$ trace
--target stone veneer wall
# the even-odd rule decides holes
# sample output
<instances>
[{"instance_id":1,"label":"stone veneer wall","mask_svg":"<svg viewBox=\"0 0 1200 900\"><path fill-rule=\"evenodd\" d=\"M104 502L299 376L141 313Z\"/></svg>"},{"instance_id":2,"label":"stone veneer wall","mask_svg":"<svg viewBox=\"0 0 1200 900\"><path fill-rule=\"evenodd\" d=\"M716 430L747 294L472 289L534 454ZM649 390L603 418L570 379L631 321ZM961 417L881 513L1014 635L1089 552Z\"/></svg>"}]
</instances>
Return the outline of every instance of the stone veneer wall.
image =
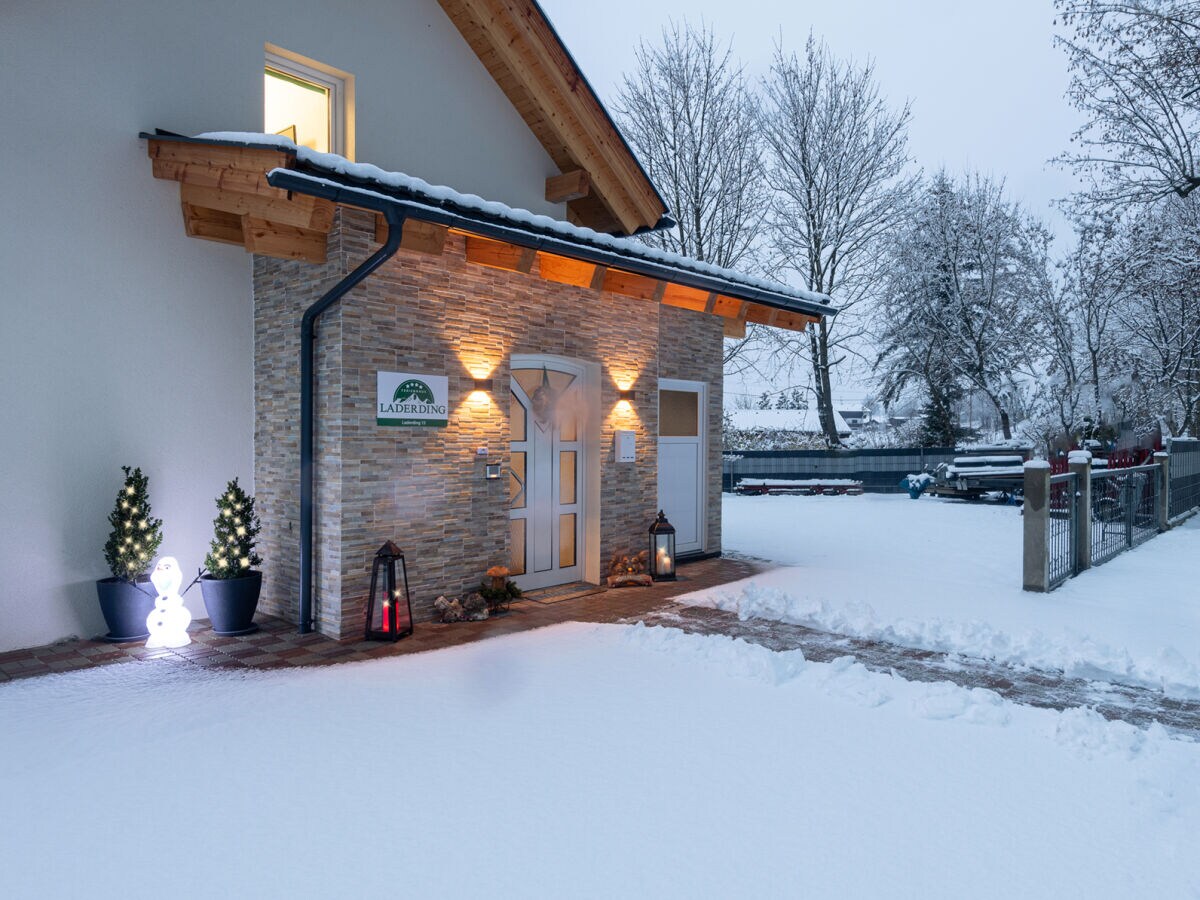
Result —
<instances>
[{"instance_id":1,"label":"stone veneer wall","mask_svg":"<svg viewBox=\"0 0 1200 900\"><path fill-rule=\"evenodd\" d=\"M315 609L320 632L339 638L360 634L372 554L387 538L405 549L415 618L428 620L437 594L457 594L476 585L489 565L508 563L507 479L486 481L475 448L487 445L489 462L508 462L508 361L513 353L547 353L601 365L601 433L599 441L601 494L600 563L602 574L612 553L640 550L656 507L657 378L662 376L709 383L709 551L720 549L721 319L548 281L533 277L466 263L463 237L451 235L441 256L402 251L323 316L319 324ZM330 235L328 262L320 266L255 256L256 493L263 523L264 612L294 618L298 604L299 484L299 324L303 311L375 247L371 215L340 208ZM378 370L449 375L450 423L447 428L388 428L375 425L375 377ZM637 432L638 462L617 465L613 456L613 432L622 427ZM469 398L475 375L494 379L490 402ZM617 403L619 388L638 391L632 411Z\"/></svg>"},{"instance_id":2,"label":"stone veneer wall","mask_svg":"<svg viewBox=\"0 0 1200 900\"><path fill-rule=\"evenodd\" d=\"M659 320L659 377L702 382L707 384L706 544L704 552L715 553L721 551L721 512L723 425L723 321L720 317L675 307L661 306Z\"/></svg>"}]
</instances>

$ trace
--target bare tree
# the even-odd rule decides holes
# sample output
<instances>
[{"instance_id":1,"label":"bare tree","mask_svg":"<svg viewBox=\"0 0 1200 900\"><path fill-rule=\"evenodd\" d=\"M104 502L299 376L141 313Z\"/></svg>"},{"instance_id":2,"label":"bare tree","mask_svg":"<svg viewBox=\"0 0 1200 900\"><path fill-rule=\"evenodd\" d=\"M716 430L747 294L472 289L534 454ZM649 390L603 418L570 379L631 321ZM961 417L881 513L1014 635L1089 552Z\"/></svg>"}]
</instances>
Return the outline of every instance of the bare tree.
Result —
<instances>
[{"instance_id":1,"label":"bare tree","mask_svg":"<svg viewBox=\"0 0 1200 900\"><path fill-rule=\"evenodd\" d=\"M1076 199L1092 204L1109 205L1151 200L1174 194L1184 198L1200 185L1200 44L1200 3L1195 0L1054 0L1062 23L1070 32L1055 39L1067 52L1073 77L1067 97L1088 119L1072 138L1079 149L1060 158L1091 180L1091 187Z\"/></svg>"},{"instance_id":2,"label":"bare tree","mask_svg":"<svg viewBox=\"0 0 1200 900\"><path fill-rule=\"evenodd\" d=\"M836 60L824 43L809 37L802 58L777 48L769 77L765 81L763 128L769 149L773 261L776 273L797 276L805 288L833 296L840 312L834 321L823 320L802 336L776 336L784 354L801 354L809 361L822 429L830 446L840 444L833 416L831 371L845 360L850 346L863 335L863 319L858 309L875 291L881 276L880 242L900 218L913 183L906 175L909 104L893 112L881 98L871 62L861 66Z\"/></svg>"},{"instance_id":3,"label":"bare tree","mask_svg":"<svg viewBox=\"0 0 1200 900\"><path fill-rule=\"evenodd\" d=\"M881 308L881 352L876 366L883 374L885 391L894 395L898 384L924 378L932 401L953 396L953 389L978 392L995 407L1005 439L1012 438L1013 409L1023 405L1023 376L1030 374L1031 350L1042 341L1039 307L1053 299L1048 266L1049 235L1045 228L1004 198L1003 184L975 175L957 184L941 172L933 180L907 224L897 232L889 264L889 298Z\"/></svg>"},{"instance_id":4,"label":"bare tree","mask_svg":"<svg viewBox=\"0 0 1200 900\"><path fill-rule=\"evenodd\" d=\"M674 23L663 31L660 45L639 44L635 73L625 76L615 107L622 130L666 200L678 224L672 229L645 234L641 238L654 246L722 267L760 272L759 237L767 202L757 101L746 83L742 66L733 59L729 45L719 46L710 28ZM759 335L752 325L745 340L726 343L726 364L742 358Z\"/></svg>"}]
</instances>

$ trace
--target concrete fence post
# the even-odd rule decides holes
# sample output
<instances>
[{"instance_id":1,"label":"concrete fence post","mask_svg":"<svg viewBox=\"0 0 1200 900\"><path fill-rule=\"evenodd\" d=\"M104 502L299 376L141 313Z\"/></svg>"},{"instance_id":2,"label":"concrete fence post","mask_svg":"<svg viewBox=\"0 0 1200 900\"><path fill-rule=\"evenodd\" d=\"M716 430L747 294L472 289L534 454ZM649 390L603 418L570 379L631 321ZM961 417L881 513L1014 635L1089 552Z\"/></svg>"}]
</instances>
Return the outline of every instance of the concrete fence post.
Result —
<instances>
[{"instance_id":1,"label":"concrete fence post","mask_svg":"<svg viewBox=\"0 0 1200 900\"><path fill-rule=\"evenodd\" d=\"M1092 507L1091 494L1091 462L1092 456L1090 451L1071 451L1068 460L1069 471L1077 476L1076 481L1077 491L1075 512L1076 570L1081 572L1091 567L1091 511Z\"/></svg>"},{"instance_id":2,"label":"concrete fence post","mask_svg":"<svg viewBox=\"0 0 1200 900\"><path fill-rule=\"evenodd\" d=\"M1163 532L1169 529L1170 509L1170 453L1163 451L1154 453L1154 459L1159 466L1158 505L1158 518L1157 527L1159 532Z\"/></svg>"},{"instance_id":3,"label":"concrete fence post","mask_svg":"<svg viewBox=\"0 0 1200 900\"><path fill-rule=\"evenodd\" d=\"M1031 591L1046 592L1049 588L1049 564L1048 541L1050 521L1050 490L1051 468L1049 462L1042 460L1032 460L1024 463L1024 493L1023 516L1024 537L1023 546L1023 589Z\"/></svg>"}]
</instances>

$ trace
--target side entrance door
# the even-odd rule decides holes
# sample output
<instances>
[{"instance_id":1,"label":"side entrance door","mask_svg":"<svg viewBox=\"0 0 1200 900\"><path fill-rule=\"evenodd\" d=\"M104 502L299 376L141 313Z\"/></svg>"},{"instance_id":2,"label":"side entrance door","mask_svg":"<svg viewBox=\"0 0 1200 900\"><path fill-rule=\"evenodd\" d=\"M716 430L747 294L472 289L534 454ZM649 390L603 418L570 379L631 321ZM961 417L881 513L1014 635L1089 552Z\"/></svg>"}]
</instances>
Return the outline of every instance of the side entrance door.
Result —
<instances>
[{"instance_id":1,"label":"side entrance door","mask_svg":"<svg viewBox=\"0 0 1200 900\"><path fill-rule=\"evenodd\" d=\"M582 579L583 513L584 434L583 370L563 361L547 361L539 365L511 369L510 419L511 431L509 480L511 556L510 571L522 591L578 581Z\"/></svg>"},{"instance_id":2,"label":"side entrance door","mask_svg":"<svg viewBox=\"0 0 1200 900\"><path fill-rule=\"evenodd\" d=\"M706 498L705 483L707 448L705 421L707 385L702 382L659 379L658 504L676 530L676 554L705 551Z\"/></svg>"}]
</instances>

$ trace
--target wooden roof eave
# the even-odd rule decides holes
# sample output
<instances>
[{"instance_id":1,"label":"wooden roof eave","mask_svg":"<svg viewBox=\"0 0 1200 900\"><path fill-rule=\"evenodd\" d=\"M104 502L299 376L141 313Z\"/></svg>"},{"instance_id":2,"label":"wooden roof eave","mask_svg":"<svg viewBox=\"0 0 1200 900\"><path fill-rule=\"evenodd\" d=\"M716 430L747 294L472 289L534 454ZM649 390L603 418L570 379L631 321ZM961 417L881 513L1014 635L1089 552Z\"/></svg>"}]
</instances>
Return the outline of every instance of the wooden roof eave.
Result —
<instances>
[{"instance_id":1,"label":"wooden roof eave","mask_svg":"<svg viewBox=\"0 0 1200 900\"><path fill-rule=\"evenodd\" d=\"M396 204L407 216L401 248L419 252L441 254L448 232L465 235L467 261L561 283L718 316L725 321L725 335L735 337L744 334L747 323L801 331L829 310L803 310L786 297L644 260L640 260L493 223L473 221L458 214L327 181L294 171L295 156L279 149L184 142L147 136L155 177L179 182L186 234L199 238L241 245L249 252L279 258L324 262L334 207L339 204L375 210L382 224L379 204ZM308 193L315 185L323 185L326 197ZM386 239L386 226L377 226L376 240Z\"/></svg>"},{"instance_id":2,"label":"wooden roof eave","mask_svg":"<svg viewBox=\"0 0 1200 900\"><path fill-rule=\"evenodd\" d=\"M281 170L270 173L269 182L297 193L308 191L333 202L372 210L380 215L389 203L404 214L406 224L415 220L467 236L467 261L524 274L531 273L535 257L538 262L537 274L545 279L660 303L735 320L744 331L745 322L801 331L836 310L814 303L803 302L778 293L709 275L681 270L666 264L570 242L556 236L524 231L511 226L478 220L416 202L390 198L376 192L339 184L298 172ZM377 237L383 236L377 225Z\"/></svg>"}]
</instances>

